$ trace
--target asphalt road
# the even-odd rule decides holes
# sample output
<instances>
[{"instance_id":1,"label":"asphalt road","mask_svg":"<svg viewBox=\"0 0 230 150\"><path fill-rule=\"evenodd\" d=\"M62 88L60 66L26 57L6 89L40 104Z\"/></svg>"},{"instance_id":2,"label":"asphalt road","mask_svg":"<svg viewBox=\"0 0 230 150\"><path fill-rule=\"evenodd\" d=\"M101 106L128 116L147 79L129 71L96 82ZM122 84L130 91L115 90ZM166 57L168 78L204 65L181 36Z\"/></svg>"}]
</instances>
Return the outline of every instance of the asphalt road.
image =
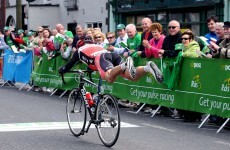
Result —
<instances>
[{"instance_id":1,"label":"asphalt road","mask_svg":"<svg viewBox=\"0 0 230 150\"><path fill-rule=\"evenodd\" d=\"M0 150L98 150L108 149L100 141L95 128L90 129L88 133L78 138L74 137L69 130L67 125L65 111L65 106L66 98L59 98L55 95L50 97L48 93L21 90L20 92L17 88L11 87L0 87ZM197 128L200 122L196 122L190 123L184 122L180 119L175 119L170 117L154 116L153 118L148 114L137 114L130 113L131 108L120 108L122 126L119 138L116 144L110 149L121 150L167 150L171 149L180 150L230 150L230 130L224 129L219 133L216 133L217 127L205 124L205 126L200 129Z\"/></svg>"}]
</instances>

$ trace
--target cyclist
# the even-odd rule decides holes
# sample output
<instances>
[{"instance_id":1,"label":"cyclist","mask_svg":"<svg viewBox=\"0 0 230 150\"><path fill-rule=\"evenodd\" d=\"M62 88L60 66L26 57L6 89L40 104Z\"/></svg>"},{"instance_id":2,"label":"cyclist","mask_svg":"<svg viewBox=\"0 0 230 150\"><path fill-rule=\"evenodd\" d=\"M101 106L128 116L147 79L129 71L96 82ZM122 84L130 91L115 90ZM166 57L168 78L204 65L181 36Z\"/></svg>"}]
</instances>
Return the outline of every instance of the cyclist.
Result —
<instances>
[{"instance_id":1,"label":"cyclist","mask_svg":"<svg viewBox=\"0 0 230 150\"><path fill-rule=\"evenodd\" d=\"M128 57L124 63L122 59L117 53L110 52L98 45L93 44L93 41L91 37L85 37L83 40L78 42L78 50L74 52L73 56L72 57L67 63L67 64L63 66L59 69L59 74L63 74L67 72L73 67L76 62L81 61L86 64L87 64L89 68L95 71L98 71L102 79L104 79L108 82L113 82L115 81L117 76L120 75L125 78L129 80L135 81L139 79L141 77L149 72L152 74L158 83L162 83L163 81L163 77L162 73L159 69L155 64L155 63L151 61L147 62L146 66L139 66L135 69L134 64L132 57Z\"/></svg>"}]
</instances>

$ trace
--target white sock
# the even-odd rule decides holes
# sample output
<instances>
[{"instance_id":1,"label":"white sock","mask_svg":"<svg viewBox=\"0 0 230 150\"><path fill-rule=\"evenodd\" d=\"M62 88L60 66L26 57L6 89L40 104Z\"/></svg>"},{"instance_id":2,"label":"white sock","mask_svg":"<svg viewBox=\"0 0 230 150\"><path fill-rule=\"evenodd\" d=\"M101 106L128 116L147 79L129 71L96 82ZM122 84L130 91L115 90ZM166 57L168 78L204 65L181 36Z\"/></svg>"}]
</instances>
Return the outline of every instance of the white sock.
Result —
<instances>
[{"instance_id":1,"label":"white sock","mask_svg":"<svg viewBox=\"0 0 230 150\"><path fill-rule=\"evenodd\" d=\"M125 62L121 64L120 65L122 70L125 70L126 68Z\"/></svg>"},{"instance_id":2,"label":"white sock","mask_svg":"<svg viewBox=\"0 0 230 150\"><path fill-rule=\"evenodd\" d=\"M149 64L149 61L146 65L145 67L144 65L144 71L146 72L150 72L150 68L148 64Z\"/></svg>"}]
</instances>

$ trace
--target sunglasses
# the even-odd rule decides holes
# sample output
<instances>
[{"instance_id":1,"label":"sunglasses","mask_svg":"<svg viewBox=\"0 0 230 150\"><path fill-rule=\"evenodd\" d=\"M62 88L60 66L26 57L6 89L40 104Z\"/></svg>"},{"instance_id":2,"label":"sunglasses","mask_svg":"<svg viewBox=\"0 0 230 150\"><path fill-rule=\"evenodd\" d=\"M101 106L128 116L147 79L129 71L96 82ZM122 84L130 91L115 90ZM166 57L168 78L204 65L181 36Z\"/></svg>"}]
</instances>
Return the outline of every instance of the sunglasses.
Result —
<instances>
[{"instance_id":1,"label":"sunglasses","mask_svg":"<svg viewBox=\"0 0 230 150\"><path fill-rule=\"evenodd\" d=\"M111 39L115 37L107 37L107 39Z\"/></svg>"},{"instance_id":2,"label":"sunglasses","mask_svg":"<svg viewBox=\"0 0 230 150\"><path fill-rule=\"evenodd\" d=\"M183 40L189 40L191 38L180 38Z\"/></svg>"},{"instance_id":3,"label":"sunglasses","mask_svg":"<svg viewBox=\"0 0 230 150\"><path fill-rule=\"evenodd\" d=\"M174 29L178 26L168 26L168 29Z\"/></svg>"},{"instance_id":4,"label":"sunglasses","mask_svg":"<svg viewBox=\"0 0 230 150\"><path fill-rule=\"evenodd\" d=\"M42 33L44 31L37 31L37 33Z\"/></svg>"},{"instance_id":5,"label":"sunglasses","mask_svg":"<svg viewBox=\"0 0 230 150\"><path fill-rule=\"evenodd\" d=\"M101 38L101 36L97 36L99 37L95 37L95 39Z\"/></svg>"}]
</instances>

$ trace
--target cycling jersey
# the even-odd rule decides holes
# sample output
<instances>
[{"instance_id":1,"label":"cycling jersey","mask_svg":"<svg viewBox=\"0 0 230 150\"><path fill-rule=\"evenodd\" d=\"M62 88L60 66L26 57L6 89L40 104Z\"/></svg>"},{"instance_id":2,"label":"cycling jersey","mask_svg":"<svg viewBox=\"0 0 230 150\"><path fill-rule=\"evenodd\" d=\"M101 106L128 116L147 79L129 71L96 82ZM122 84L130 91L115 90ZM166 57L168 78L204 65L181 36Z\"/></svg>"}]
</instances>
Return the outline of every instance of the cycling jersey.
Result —
<instances>
[{"instance_id":1,"label":"cycling jersey","mask_svg":"<svg viewBox=\"0 0 230 150\"><path fill-rule=\"evenodd\" d=\"M96 71L97 70L97 66L96 68L95 63L94 61L96 56L98 56L103 53L105 53L108 51L106 50L102 47L98 45L94 44L87 44L83 46L78 49L78 56L80 60L84 63L88 65L89 69L90 67L91 69Z\"/></svg>"}]
</instances>

